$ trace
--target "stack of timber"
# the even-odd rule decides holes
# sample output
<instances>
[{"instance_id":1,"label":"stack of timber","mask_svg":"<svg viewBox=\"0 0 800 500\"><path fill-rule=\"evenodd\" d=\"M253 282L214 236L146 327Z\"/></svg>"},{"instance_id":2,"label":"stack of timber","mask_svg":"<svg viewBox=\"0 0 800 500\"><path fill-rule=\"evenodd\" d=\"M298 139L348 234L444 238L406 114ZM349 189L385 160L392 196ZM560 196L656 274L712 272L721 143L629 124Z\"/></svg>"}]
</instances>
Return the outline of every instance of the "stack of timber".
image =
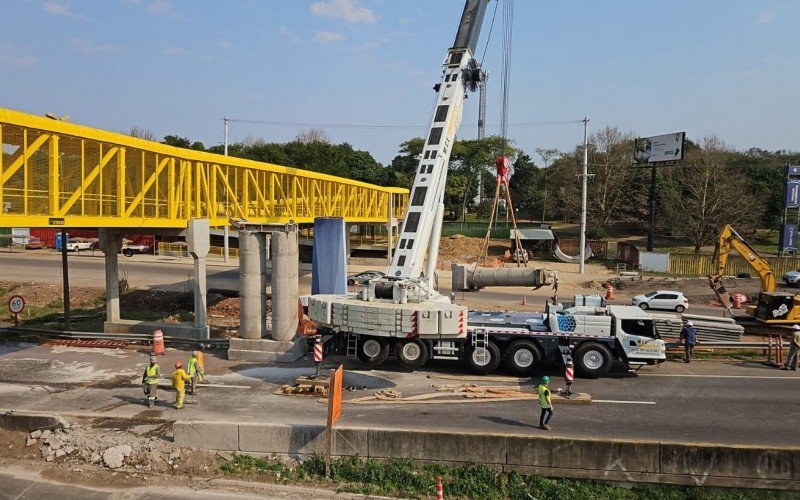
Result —
<instances>
[{"instance_id":1,"label":"stack of timber","mask_svg":"<svg viewBox=\"0 0 800 500\"><path fill-rule=\"evenodd\" d=\"M735 319L710 316L683 314L682 319L673 315L651 313L660 336L667 341L677 340L684 323L691 320L697 332L698 342L736 342L741 341L744 331L744 327L735 323Z\"/></svg>"}]
</instances>

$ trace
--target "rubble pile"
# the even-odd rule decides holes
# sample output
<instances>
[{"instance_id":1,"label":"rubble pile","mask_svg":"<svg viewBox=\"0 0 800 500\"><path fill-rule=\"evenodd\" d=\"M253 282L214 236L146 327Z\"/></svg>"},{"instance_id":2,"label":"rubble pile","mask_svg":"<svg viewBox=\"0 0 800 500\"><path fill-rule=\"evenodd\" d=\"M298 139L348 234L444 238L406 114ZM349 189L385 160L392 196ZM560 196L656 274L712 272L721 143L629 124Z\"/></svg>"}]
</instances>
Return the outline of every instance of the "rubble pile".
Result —
<instances>
[{"instance_id":1,"label":"rubble pile","mask_svg":"<svg viewBox=\"0 0 800 500\"><path fill-rule=\"evenodd\" d=\"M138 426L144 429L143 434L138 434L114 428L100 428L89 426L83 426L60 419L58 428L52 429L38 429L27 434L26 446L38 445L42 459L48 462L70 461L97 464L114 470L129 467L145 471L153 470L162 471L166 468L178 469L177 461L181 460L181 450L175 447L161 435L149 435L158 433L159 424Z\"/></svg>"}]
</instances>

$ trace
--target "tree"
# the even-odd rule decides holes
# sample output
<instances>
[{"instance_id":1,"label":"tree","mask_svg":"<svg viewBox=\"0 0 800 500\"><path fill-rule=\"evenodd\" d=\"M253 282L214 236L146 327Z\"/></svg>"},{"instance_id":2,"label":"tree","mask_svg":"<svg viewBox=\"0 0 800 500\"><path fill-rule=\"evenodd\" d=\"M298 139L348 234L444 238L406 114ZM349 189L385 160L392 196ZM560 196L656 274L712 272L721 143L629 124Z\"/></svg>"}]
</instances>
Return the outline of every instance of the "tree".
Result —
<instances>
[{"instance_id":1,"label":"tree","mask_svg":"<svg viewBox=\"0 0 800 500\"><path fill-rule=\"evenodd\" d=\"M136 126L131 128L127 135L149 141L156 141L155 135L152 131L142 128Z\"/></svg>"},{"instance_id":2,"label":"tree","mask_svg":"<svg viewBox=\"0 0 800 500\"><path fill-rule=\"evenodd\" d=\"M307 144L317 142L328 144L332 143L325 130L321 128L313 128L300 132L295 138L296 141Z\"/></svg>"},{"instance_id":3,"label":"tree","mask_svg":"<svg viewBox=\"0 0 800 500\"><path fill-rule=\"evenodd\" d=\"M693 246L695 253L699 253L702 246L713 243L717 235L725 224L729 224L740 230L751 228L760 220L761 207L752 192L752 187L743 169L727 166L734 152L714 135L703 139L701 147L687 150L684 157L685 167L672 167L665 171L665 215L674 234L685 237Z\"/></svg>"},{"instance_id":4,"label":"tree","mask_svg":"<svg viewBox=\"0 0 800 500\"><path fill-rule=\"evenodd\" d=\"M203 143L199 141L191 142L188 138L182 137L175 135L166 135L161 142L161 143L177 147L201 151L206 151L205 147Z\"/></svg>"},{"instance_id":5,"label":"tree","mask_svg":"<svg viewBox=\"0 0 800 500\"><path fill-rule=\"evenodd\" d=\"M515 207L520 213L525 215L529 218L533 218L534 214L543 211L544 202L543 189L544 170L537 167L529 155L520 151L513 165L513 173L509 180L509 188L511 193L511 197Z\"/></svg>"},{"instance_id":6,"label":"tree","mask_svg":"<svg viewBox=\"0 0 800 500\"><path fill-rule=\"evenodd\" d=\"M545 149L543 148L536 148L536 152L542 160L543 164L541 175L540 189L541 193L540 197L541 199L541 220L543 224L546 219L547 191L548 189L549 173L548 169L550 160L560 153L554 148Z\"/></svg>"}]
</instances>

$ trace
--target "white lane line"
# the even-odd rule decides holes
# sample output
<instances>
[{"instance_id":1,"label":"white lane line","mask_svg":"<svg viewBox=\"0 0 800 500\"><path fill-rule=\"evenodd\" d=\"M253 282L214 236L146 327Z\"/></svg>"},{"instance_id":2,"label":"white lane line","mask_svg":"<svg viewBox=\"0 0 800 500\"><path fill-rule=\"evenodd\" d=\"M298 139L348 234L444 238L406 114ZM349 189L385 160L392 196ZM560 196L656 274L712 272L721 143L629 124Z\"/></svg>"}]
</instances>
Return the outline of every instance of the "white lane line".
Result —
<instances>
[{"instance_id":1,"label":"white lane line","mask_svg":"<svg viewBox=\"0 0 800 500\"><path fill-rule=\"evenodd\" d=\"M765 376L733 375L713 375L691 374L645 374L643 373L638 376L649 377L679 377L702 378L710 378L751 379L787 380L791 380L800 381L800 377L794 376Z\"/></svg>"},{"instance_id":2,"label":"white lane line","mask_svg":"<svg viewBox=\"0 0 800 500\"><path fill-rule=\"evenodd\" d=\"M653 405L657 404L653 401L634 401L614 400L593 400L594 402L599 403L603 403L626 404L636 404Z\"/></svg>"}]
</instances>

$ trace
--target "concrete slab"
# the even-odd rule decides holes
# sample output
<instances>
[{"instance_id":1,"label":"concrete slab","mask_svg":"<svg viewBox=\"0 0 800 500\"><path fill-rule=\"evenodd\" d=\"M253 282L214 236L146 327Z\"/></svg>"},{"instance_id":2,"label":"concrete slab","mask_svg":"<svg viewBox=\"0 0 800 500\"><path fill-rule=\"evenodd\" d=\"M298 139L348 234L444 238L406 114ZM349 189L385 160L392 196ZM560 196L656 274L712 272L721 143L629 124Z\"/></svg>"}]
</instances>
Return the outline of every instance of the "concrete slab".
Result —
<instances>
[{"instance_id":1,"label":"concrete slab","mask_svg":"<svg viewBox=\"0 0 800 500\"><path fill-rule=\"evenodd\" d=\"M233 360L264 362L293 363L307 354L307 343L305 339L297 339L290 342L278 341L267 339L254 340L252 339L235 339L231 338L228 353L228 359Z\"/></svg>"},{"instance_id":2,"label":"concrete slab","mask_svg":"<svg viewBox=\"0 0 800 500\"><path fill-rule=\"evenodd\" d=\"M208 326L202 327L196 327L189 323L161 323L122 319L114 322L108 321L104 322L104 332L109 333L126 333L151 334L158 329L162 330L165 336L190 339L202 339L209 338L208 335L209 330Z\"/></svg>"},{"instance_id":3,"label":"concrete slab","mask_svg":"<svg viewBox=\"0 0 800 500\"><path fill-rule=\"evenodd\" d=\"M680 444L662 444L660 456L661 471L665 474L681 475L694 477L704 480L709 477L730 477L762 479L800 480L800 449L788 449L734 446L695 445L691 446Z\"/></svg>"},{"instance_id":4,"label":"concrete slab","mask_svg":"<svg viewBox=\"0 0 800 500\"><path fill-rule=\"evenodd\" d=\"M659 458L660 442L635 442L596 440L581 440L552 437L536 437L516 436L507 440L507 464L514 465L554 468L579 468L603 471L619 470L652 473L659 473Z\"/></svg>"},{"instance_id":5,"label":"concrete slab","mask_svg":"<svg viewBox=\"0 0 800 500\"><path fill-rule=\"evenodd\" d=\"M173 425L173 430L174 442L178 445L185 447L216 450L235 451L239 450L239 428L238 424L229 422L189 421L176 421Z\"/></svg>"},{"instance_id":6,"label":"concrete slab","mask_svg":"<svg viewBox=\"0 0 800 500\"><path fill-rule=\"evenodd\" d=\"M386 458L393 457L412 458L425 461L468 462L490 464L504 464L506 460L507 440L504 435L455 432L450 433L444 432L416 431L373 428L369 430L369 456L373 458Z\"/></svg>"}]
</instances>

